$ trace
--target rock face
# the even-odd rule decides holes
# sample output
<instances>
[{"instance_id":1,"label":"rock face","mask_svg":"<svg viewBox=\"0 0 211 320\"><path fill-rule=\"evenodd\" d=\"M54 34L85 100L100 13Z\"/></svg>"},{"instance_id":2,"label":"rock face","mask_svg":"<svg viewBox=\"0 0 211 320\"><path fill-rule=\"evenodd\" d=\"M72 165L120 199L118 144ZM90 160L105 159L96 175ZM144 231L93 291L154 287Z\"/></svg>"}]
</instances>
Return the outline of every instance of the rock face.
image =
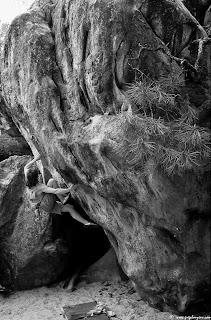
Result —
<instances>
[{"instance_id":1,"label":"rock face","mask_svg":"<svg viewBox=\"0 0 211 320\"><path fill-rule=\"evenodd\" d=\"M0 135L0 161L2 161L8 158L13 155L24 155L31 154L31 153L30 149L26 143L23 143L23 140L25 140L21 137L12 138L11 136L4 134L2 135Z\"/></svg>"},{"instance_id":2,"label":"rock face","mask_svg":"<svg viewBox=\"0 0 211 320\"><path fill-rule=\"evenodd\" d=\"M35 216L35 211L28 199L25 187L25 181L23 173L23 167L30 158L23 155L23 157L14 156L0 163L0 256L0 283L8 288L12 290L17 289L28 289L34 287L46 285L56 280L64 271L66 267L69 253L68 249L60 240L54 243L50 242L52 230L52 225L51 218L47 213L40 216Z\"/></svg>"},{"instance_id":3,"label":"rock face","mask_svg":"<svg viewBox=\"0 0 211 320\"><path fill-rule=\"evenodd\" d=\"M31 154L31 151L28 145L23 137L13 122L11 117L6 113L5 112L5 103L2 96L1 89L1 81L0 84L0 161L2 161L13 155L24 155Z\"/></svg>"},{"instance_id":4,"label":"rock face","mask_svg":"<svg viewBox=\"0 0 211 320\"><path fill-rule=\"evenodd\" d=\"M161 133L156 133L159 139L151 141L146 136L146 132L152 132L152 126L127 95L127 86L145 75L155 81L171 75L183 75L181 66L185 57L193 69L187 69L185 81L181 90L186 107L190 105L198 117L197 126L207 125L208 109L210 102L210 41L205 30L190 11L190 7L194 9L190 2L176 1L128 0L110 2L81 0L61 0L54 3L40 0L35 2L28 12L16 18L11 24L4 50L2 77L3 94L6 102L5 113L10 114L34 153L40 152L43 163L59 182L78 183L74 196L91 218L103 227L116 253L119 263L142 297L161 309L171 307L174 312L184 312L188 305L207 294L209 285L209 167L203 161L195 163L196 156L200 154L199 149L193 149L191 164L181 175L176 173L169 175L150 152L146 158L138 144L148 142L148 149L154 150L161 138ZM209 6L208 1L199 1L201 10L205 16ZM204 137L208 135L208 129L197 129ZM160 124L155 131L168 130ZM134 140L129 149L126 143ZM198 168L197 174L193 169L195 164ZM164 160L161 164L171 160Z\"/></svg>"}]
</instances>

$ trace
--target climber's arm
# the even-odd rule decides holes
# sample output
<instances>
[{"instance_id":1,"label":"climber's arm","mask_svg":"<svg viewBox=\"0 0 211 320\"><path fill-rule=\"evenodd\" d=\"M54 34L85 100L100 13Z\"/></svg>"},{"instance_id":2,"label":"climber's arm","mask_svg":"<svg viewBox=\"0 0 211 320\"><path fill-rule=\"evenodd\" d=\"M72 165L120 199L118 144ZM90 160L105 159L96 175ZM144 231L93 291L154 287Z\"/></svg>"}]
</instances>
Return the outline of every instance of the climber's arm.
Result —
<instances>
[{"instance_id":1,"label":"climber's arm","mask_svg":"<svg viewBox=\"0 0 211 320\"><path fill-rule=\"evenodd\" d=\"M69 188L52 188L46 185L42 184L39 188L39 191L42 191L44 193L49 193L57 195L60 195L68 193L71 191L73 186L72 186Z\"/></svg>"},{"instance_id":2,"label":"climber's arm","mask_svg":"<svg viewBox=\"0 0 211 320\"><path fill-rule=\"evenodd\" d=\"M36 155L38 156L34 157L34 159L27 163L24 167L24 173L26 177L27 172L33 163L34 163L39 160L40 160L41 156L40 158L40 155Z\"/></svg>"}]
</instances>

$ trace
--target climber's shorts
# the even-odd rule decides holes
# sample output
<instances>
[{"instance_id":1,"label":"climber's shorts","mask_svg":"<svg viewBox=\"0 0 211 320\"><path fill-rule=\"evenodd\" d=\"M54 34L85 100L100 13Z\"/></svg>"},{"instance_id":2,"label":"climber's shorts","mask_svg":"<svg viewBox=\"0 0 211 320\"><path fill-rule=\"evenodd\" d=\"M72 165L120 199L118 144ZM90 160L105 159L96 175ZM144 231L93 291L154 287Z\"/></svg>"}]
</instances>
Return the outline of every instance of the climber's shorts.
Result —
<instances>
[{"instance_id":1,"label":"climber's shorts","mask_svg":"<svg viewBox=\"0 0 211 320\"><path fill-rule=\"evenodd\" d=\"M62 213L62 207L63 207L62 203L57 203L58 199L55 194L46 193L43 197L42 201L40 203L36 208L37 209L40 211L45 211L47 213L52 213L61 215Z\"/></svg>"}]
</instances>

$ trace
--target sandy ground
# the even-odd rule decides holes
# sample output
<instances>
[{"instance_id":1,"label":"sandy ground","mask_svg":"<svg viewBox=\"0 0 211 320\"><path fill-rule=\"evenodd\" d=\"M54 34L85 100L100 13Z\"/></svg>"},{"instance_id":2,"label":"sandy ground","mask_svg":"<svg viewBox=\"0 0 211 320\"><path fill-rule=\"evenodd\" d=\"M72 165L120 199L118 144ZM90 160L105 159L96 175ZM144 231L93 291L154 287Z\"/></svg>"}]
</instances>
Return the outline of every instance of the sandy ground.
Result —
<instances>
[{"instance_id":1,"label":"sandy ground","mask_svg":"<svg viewBox=\"0 0 211 320\"><path fill-rule=\"evenodd\" d=\"M81 303L94 301L106 304L108 308L114 312L116 316L111 318L111 320L162 320L177 319L169 313L160 312L157 310L152 308L146 303L142 301L138 294L131 290L131 285L127 282L122 282L116 283L107 281L102 283L97 282L91 284L79 283L79 284L74 292L70 292L58 285L50 288L45 287L13 293L10 297L6 298L0 295L0 320L60 320L64 319L61 310L61 306L73 305Z\"/></svg>"}]
</instances>

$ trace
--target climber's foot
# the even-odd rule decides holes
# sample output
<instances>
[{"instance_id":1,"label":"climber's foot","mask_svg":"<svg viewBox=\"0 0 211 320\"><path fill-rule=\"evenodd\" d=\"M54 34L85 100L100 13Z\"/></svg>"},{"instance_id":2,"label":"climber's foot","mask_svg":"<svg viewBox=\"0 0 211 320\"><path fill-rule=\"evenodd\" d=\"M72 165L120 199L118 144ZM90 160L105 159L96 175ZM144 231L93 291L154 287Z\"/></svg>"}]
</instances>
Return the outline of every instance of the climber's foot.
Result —
<instances>
[{"instance_id":1,"label":"climber's foot","mask_svg":"<svg viewBox=\"0 0 211 320\"><path fill-rule=\"evenodd\" d=\"M96 228L99 226L97 224L90 222L87 223L83 225L85 226L83 227L88 228Z\"/></svg>"}]
</instances>

